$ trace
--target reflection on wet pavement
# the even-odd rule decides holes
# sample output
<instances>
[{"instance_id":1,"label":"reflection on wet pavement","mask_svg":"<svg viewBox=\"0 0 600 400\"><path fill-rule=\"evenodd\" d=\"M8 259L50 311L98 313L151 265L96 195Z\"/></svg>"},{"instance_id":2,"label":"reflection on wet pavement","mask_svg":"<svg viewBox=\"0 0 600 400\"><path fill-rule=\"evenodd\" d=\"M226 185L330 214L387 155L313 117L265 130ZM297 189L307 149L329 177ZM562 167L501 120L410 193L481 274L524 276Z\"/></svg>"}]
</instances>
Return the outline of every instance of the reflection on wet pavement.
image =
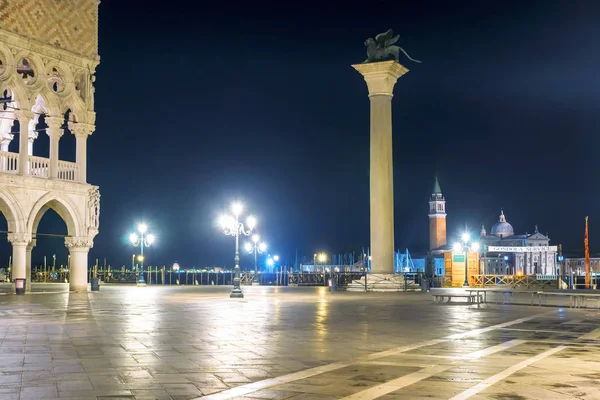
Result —
<instances>
[{"instance_id":1,"label":"reflection on wet pavement","mask_svg":"<svg viewBox=\"0 0 600 400\"><path fill-rule=\"evenodd\" d=\"M479 309L465 304L433 304L429 293L328 293L325 288L302 288L246 287L244 299L228 299L228 287L155 287L103 286L100 292L81 294L53 294L0 297L0 399L288 399L482 399L600 399L600 322L598 310L577 310L510 305L487 305Z\"/></svg>"}]
</instances>

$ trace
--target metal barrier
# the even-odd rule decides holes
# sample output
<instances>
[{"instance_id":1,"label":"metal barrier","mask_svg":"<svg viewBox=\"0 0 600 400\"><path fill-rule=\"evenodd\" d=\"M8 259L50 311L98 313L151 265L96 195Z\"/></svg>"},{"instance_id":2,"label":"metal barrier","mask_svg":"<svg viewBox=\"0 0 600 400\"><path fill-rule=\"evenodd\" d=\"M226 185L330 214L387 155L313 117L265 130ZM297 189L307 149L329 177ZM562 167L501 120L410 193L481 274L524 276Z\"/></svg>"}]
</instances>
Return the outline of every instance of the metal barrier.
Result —
<instances>
[{"instance_id":1,"label":"metal barrier","mask_svg":"<svg viewBox=\"0 0 600 400\"><path fill-rule=\"evenodd\" d=\"M521 288L542 289L557 288L558 284L557 280L558 276L526 275L471 275L474 287L498 287Z\"/></svg>"},{"instance_id":2,"label":"metal barrier","mask_svg":"<svg viewBox=\"0 0 600 400\"><path fill-rule=\"evenodd\" d=\"M268 286L286 286L290 285L305 286L327 286L329 279L335 279L338 286L344 286L355 280L359 280L364 276L364 272L331 272L311 273L293 272L285 270L281 270L271 273L259 273L255 275L253 271L241 271L240 278L241 285L249 285L255 283ZM233 285L233 271L224 271L218 272L206 270L169 270L165 267L159 268L149 267L144 270L144 278L147 284L152 285ZM103 283L116 283L135 284L139 278L137 270L117 269L100 269L96 270L92 267L89 271L89 278L98 277Z\"/></svg>"}]
</instances>

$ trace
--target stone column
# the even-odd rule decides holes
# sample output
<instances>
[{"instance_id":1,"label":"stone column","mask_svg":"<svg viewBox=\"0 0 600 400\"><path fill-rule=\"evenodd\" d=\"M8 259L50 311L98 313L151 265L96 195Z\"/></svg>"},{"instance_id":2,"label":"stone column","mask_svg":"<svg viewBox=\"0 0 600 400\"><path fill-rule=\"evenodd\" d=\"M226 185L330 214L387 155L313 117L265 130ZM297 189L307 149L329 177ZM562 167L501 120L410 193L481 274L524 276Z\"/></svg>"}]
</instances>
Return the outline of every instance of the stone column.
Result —
<instances>
[{"instance_id":1,"label":"stone column","mask_svg":"<svg viewBox=\"0 0 600 400\"><path fill-rule=\"evenodd\" d=\"M32 278L31 269L32 265L31 264L31 258L32 250L36 245L36 240L32 239L29 243L26 248L26 279L27 277L26 286L26 291L27 293L31 292L31 282Z\"/></svg>"},{"instance_id":2,"label":"stone column","mask_svg":"<svg viewBox=\"0 0 600 400\"><path fill-rule=\"evenodd\" d=\"M69 128L76 137L76 162L78 166L78 171L77 182L86 183L87 179L86 169L87 167L87 138L95 131L95 126L90 124L76 123L69 122Z\"/></svg>"},{"instance_id":3,"label":"stone column","mask_svg":"<svg viewBox=\"0 0 600 400\"><path fill-rule=\"evenodd\" d=\"M49 178L54 179L58 178L59 145L59 141L63 134L62 126L64 122L64 118L60 117L46 117L45 121L48 126L46 132L50 139L50 148L49 157L50 161L49 168Z\"/></svg>"},{"instance_id":4,"label":"stone column","mask_svg":"<svg viewBox=\"0 0 600 400\"><path fill-rule=\"evenodd\" d=\"M36 129L37 123L38 125L39 115L35 114L33 119L29 122L28 144L28 155L32 156L33 154L33 146L34 140L38 138L38 133Z\"/></svg>"},{"instance_id":5,"label":"stone column","mask_svg":"<svg viewBox=\"0 0 600 400\"><path fill-rule=\"evenodd\" d=\"M8 233L8 241L11 242L13 250L12 263L12 275L13 281L18 278L27 278L26 274L27 256L27 246L31 240L31 235L23 233Z\"/></svg>"},{"instance_id":6,"label":"stone column","mask_svg":"<svg viewBox=\"0 0 600 400\"><path fill-rule=\"evenodd\" d=\"M65 245L69 250L70 256L69 277L70 291L87 292L88 286L87 278L88 260L88 252L93 246L93 240L88 237L65 237Z\"/></svg>"},{"instance_id":7,"label":"stone column","mask_svg":"<svg viewBox=\"0 0 600 400\"><path fill-rule=\"evenodd\" d=\"M409 71L405 67L394 61L386 61L353 65L356 70L363 75L368 87L370 103L370 221L371 273L376 274L394 274L394 211L393 186L392 133L392 113L391 102L393 95L393 89L397 79Z\"/></svg>"},{"instance_id":8,"label":"stone column","mask_svg":"<svg viewBox=\"0 0 600 400\"><path fill-rule=\"evenodd\" d=\"M19 139L19 160L18 165L19 175L28 175L29 171L28 149L29 137L29 122L34 119L34 114L32 111L22 110L14 111L15 116L19 121L20 126Z\"/></svg>"},{"instance_id":9,"label":"stone column","mask_svg":"<svg viewBox=\"0 0 600 400\"><path fill-rule=\"evenodd\" d=\"M0 111L0 151L8 152L10 143L13 139L13 134L11 134L11 129L14 123L14 113L6 111Z\"/></svg>"}]
</instances>

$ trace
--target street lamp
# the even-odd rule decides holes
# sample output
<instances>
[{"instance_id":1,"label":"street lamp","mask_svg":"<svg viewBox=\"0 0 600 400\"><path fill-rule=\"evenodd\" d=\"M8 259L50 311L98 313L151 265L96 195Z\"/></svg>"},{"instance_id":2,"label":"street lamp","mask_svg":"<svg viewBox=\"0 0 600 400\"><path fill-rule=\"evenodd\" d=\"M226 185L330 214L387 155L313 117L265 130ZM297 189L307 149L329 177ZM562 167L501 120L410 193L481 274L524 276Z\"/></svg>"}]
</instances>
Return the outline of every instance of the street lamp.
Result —
<instances>
[{"instance_id":1,"label":"street lamp","mask_svg":"<svg viewBox=\"0 0 600 400\"><path fill-rule=\"evenodd\" d=\"M471 242L469 233L464 232L461 236L461 241L454 244L453 248L454 252L458 253L463 252L465 260L465 280L463 286L468 287L469 286L468 277L468 260L467 260L469 252L473 252L477 253L479 250L479 242Z\"/></svg>"},{"instance_id":2,"label":"street lamp","mask_svg":"<svg viewBox=\"0 0 600 400\"><path fill-rule=\"evenodd\" d=\"M244 297L240 287L239 249L239 235L242 234L248 236L251 234L256 224L256 219L250 215L247 219L247 224L248 230L246 230L243 224L239 222L239 217L243 210L243 205L237 202L232 204L232 208L233 216L229 215L222 215L219 221L225 235L234 236L235 238L235 255L234 259L235 265L234 272L233 289L230 295L231 298L242 298Z\"/></svg>"},{"instance_id":3,"label":"street lamp","mask_svg":"<svg viewBox=\"0 0 600 400\"><path fill-rule=\"evenodd\" d=\"M318 261L322 264L323 268L325 268L324 265L327 260L327 255L324 253L320 253L318 256Z\"/></svg>"},{"instance_id":4,"label":"street lamp","mask_svg":"<svg viewBox=\"0 0 600 400\"><path fill-rule=\"evenodd\" d=\"M260 237L256 234L252 236L252 242L247 242L245 246L246 250L250 253L254 253L254 281L257 281L257 254L262 253L266 250L267 246L264 242L259 243Z\"/></svg>"},{"instance_id":5,"label":"street lamp","mask_svg":"<svg viewBox=\"0 0 600 400\"><path fill-rule=\"evenodd\" d=\"M129 237L130 241L134 247L140 246L141 255L137 258L140 262L138 286L144 286L146 285L143 274L144 270L144 247L150 247L155 240L155 235L147 233L147 225L141 222L138 226L139 237L137 233L131 233Z\"/></svg>"}]
</instances>

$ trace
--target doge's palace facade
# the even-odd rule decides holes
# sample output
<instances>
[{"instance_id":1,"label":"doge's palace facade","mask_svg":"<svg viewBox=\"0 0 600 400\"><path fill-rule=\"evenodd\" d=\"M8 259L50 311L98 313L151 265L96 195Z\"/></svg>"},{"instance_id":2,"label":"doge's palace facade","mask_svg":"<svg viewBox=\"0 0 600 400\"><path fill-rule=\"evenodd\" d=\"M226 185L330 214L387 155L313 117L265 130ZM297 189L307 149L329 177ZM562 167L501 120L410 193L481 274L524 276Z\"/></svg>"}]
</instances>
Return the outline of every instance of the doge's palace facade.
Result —
<instances>
[{"instance_id":1,"label":"doge's palace facade","mask_svg":"<svg viewBox=\"0 0 600 400\"><path fill-rule=\"evenodd\" d=\"M66 223L68 232L65 243L70 253L70 290L87 291L88 252L99 229L99 188L87 183L86 169L87 138L95 131L94 93L95 69L99 63L98 48L98 0L0 0L0 210L8 222L8 237L13 249L12 277L31 279L31 251L36 243L36 234L39 221L49 208L55 210ZM76 139L76 163L60 160L59 143L63 134L74 134ZM32 156L38 134L48 135L50 144L48 157Z\"/></svg>"}]
</instances>

